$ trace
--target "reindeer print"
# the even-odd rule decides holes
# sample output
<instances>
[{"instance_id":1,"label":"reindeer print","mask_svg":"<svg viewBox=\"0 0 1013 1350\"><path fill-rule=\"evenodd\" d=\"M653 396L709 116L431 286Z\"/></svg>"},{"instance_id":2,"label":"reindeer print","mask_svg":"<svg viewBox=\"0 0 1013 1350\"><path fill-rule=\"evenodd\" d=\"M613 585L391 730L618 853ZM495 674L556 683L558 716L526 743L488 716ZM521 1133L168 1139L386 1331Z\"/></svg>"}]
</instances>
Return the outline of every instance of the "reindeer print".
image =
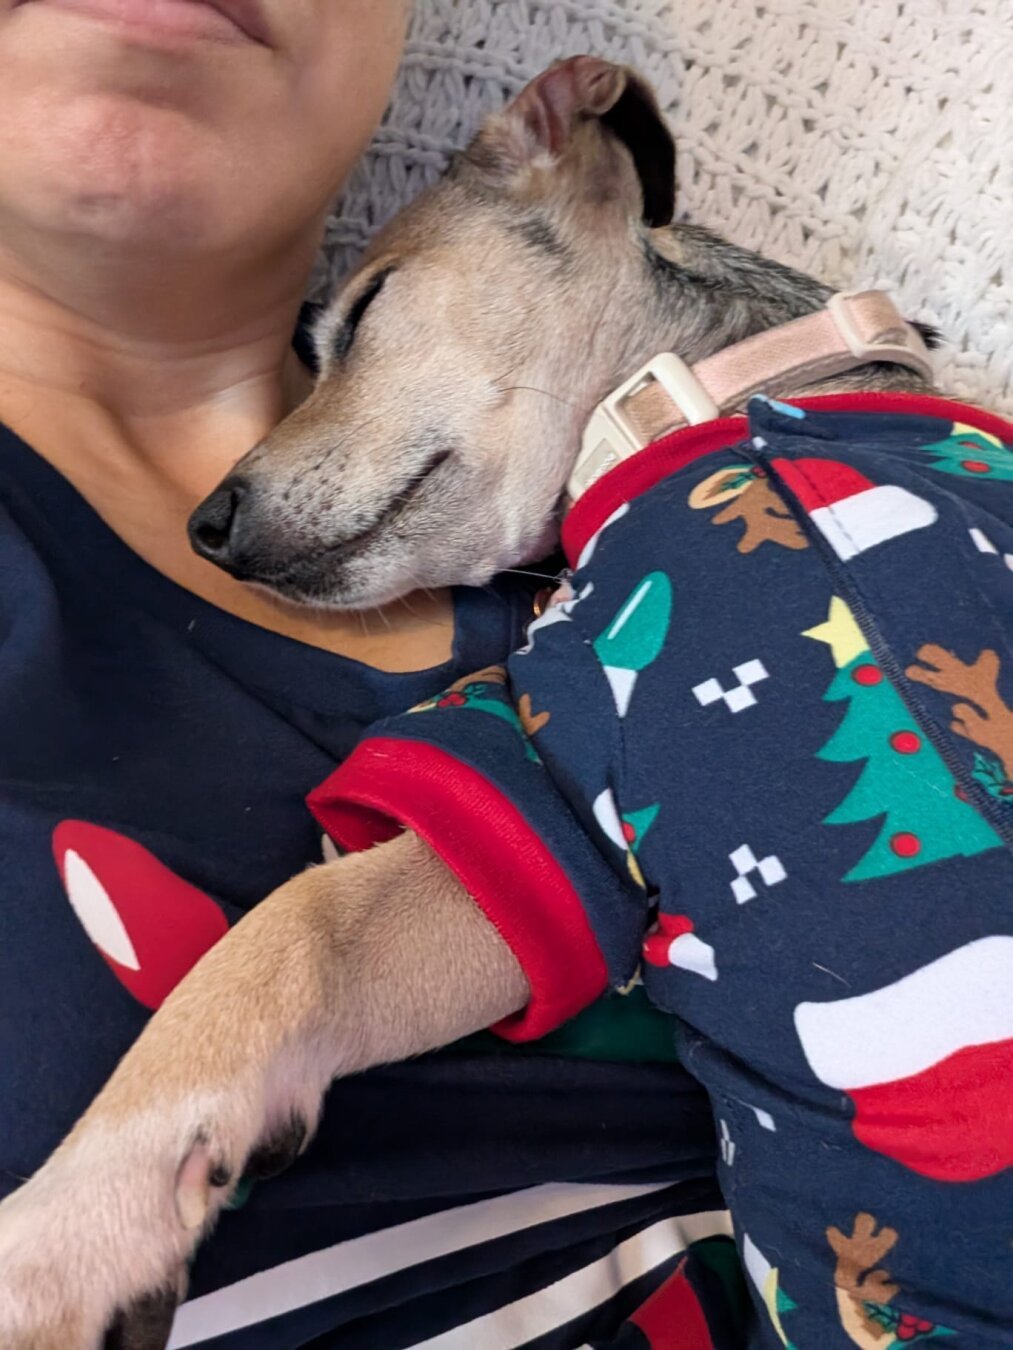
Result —
<instances>
[{"instance_id":1,"label":"reindeer print","mask_svg":"<svg viewBox=\"0 0 1013 1350\"><path fill-rule=\"evenodd\" d=\"M550 720L551 714L546 711L535 713L532 706L531 695L523 694L518 701L518 715L525 734L530 738L537 734Z\"/></svg>"},{"instance_id":2,"label":"reindeer print","mask_svg":"<svg viewBox=\"0 0 1013 1350\"><path fill-rule=\"evenodd\" d=\"M906 672L909 679L960 699L952 708L951 731L982 748L975 756L974 775L992 795L1013 801L1013 711L999 693L1000 659L994 650L984 649L973 663L965 663L954 654L937 645L925 644L916 654L917 664L911 665Z\"/></svg>"},{"instance_id":3,"label":"reindeer print","mask_svg":"<svg viewBox=\"0 0 1013 1350\"><path fill-rule=\"evenodd\" d=\"M695 487L689 498L689 505L694 509L705 509L728 503L725 509L712 518L712 525L726 525L741 519L745 527L737 545L738 552L749 555L767 541L792 551L806 549L808 541L786 504L772 487L766 473L758 466L740 465L717 471Z\"/></svg>"},{"instance_id":4,"label":"reindeer print","mask_svg":"<svg viewBox=\"0 0 1013 1350\"><path fill-rule=\"evenodd\" d=\"M826 1237L837 1258L834 1276L838 1308L842 1326L851 1341L864 1350L880 1350L953 1335L953 1331L913 1314L900 1312L891 1306L901 1288L880 1263L897 1246L898 1234L894 1228L879 1225L873 1214L856 1213L850 1235L831 1225L826 1231Z\"/></svg>"}]
</instances>

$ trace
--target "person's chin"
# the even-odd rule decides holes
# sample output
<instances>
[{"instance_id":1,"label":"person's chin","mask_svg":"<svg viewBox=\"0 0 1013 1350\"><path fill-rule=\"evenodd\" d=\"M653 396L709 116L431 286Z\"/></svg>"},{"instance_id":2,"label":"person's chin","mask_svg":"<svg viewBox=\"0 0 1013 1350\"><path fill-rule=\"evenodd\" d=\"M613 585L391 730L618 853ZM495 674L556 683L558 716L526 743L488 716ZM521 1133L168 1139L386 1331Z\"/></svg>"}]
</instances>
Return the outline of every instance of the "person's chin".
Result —
<instances>
[{"instance_id":1,"label":"person's chin","mask_svg":"<svg viewBox=\"0 0 1013 1350\"><path fill-rule=\"evenodd\" d=\"M159 237L182 251L197 245L227 212L220 200L229 173L223 133L227 108L211 109L206 98L184 91L170 103L140 77L132 83L123 62L117 65L75 38L44 60L26 43L12 41L5 24L0 24L0 67L6 76L0 84L0 208L18 220L48 232L50 228L86 235L118 246Z\"/></svg>"},{"instance_id":2,"label":"person's chin","mask_svg":"<svg viewBox=\"0 0 1013 1350\"><path fill-rule=\"evenodd\" d=\"M27 26L45 31L51 37L76 39L84 36L148 50L195 57L212 48L240 51L274 46L275 35L261 0L0 0L0 19L10 16L24 32Z\"/></svg>"},{"instance_id":3,"label":"person's chin","mask_svg":"<svg viewBox=\"0 0 1013 1350\"><path fill-rule=\"evenodd\" d=\"M197 122L120 95L69 96L62 105L56 90L50 88L46 97L48 117L42 130L38 125L19 143L0 144L0 196L14 195L18 214L42 227L83 234L116 246L160 237L182 250L201 245L202 237L215 229L222 166L214 136ZM5 101L0 91L0 117Z\"/></svg>"}]
</instances>

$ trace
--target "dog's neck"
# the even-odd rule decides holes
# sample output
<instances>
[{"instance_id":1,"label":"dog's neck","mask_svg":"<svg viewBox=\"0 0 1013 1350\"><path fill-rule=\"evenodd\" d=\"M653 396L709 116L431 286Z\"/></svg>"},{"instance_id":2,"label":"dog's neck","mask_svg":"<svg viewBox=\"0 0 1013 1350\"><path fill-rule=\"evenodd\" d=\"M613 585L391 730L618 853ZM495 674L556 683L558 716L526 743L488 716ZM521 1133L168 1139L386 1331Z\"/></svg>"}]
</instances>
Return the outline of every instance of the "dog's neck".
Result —
<instances>
[{"instance_id":1,"label":"dog's neck","mask_svg":"<svg viewBox=\"0 0 1013 1350\"><path fill-rule=\"evenodd\" d=\"M745 339L823 309L833 292L832 288L804 274L722 240L699 226L679 225L669 229L651 231L644 243L654 285L652 323L654 348L644 359L665 348L676 351L688 364L694 364ZM832 392L889 390L928 393L933 387L916 372L897 365L874 363L818 382L779 390L783 397Z\"/></svg>"},{"instance_id":2,"label":"dog's neck","mask_svg":"<svg viewBox=\"0 0 1013 1350\"><path fill-rule=\"evenodd\" d=\"M681 426L709 423L744 409L752 394L765 393L781 398L844 391L929 392L931 369L924 341L883 293L836 294L812 279L724 243L705 232L677 226L669 233L656 232L646 244L655 290L640 321L627 331L639 343L649 342L653 353L598 403L583 430L580 450L567 481L566 500L572 503L620 461Z\"/></svg>"}]
</instances>

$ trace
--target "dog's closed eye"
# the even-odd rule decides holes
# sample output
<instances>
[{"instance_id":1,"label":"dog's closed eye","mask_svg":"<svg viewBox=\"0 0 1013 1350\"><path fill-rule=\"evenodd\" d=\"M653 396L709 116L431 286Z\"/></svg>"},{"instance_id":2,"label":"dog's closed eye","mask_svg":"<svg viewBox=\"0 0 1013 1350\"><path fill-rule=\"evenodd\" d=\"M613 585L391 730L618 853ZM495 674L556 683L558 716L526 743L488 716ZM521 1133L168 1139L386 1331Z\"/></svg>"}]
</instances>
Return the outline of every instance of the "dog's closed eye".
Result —
<instances>
[{"instance_id":1,"label":"dog's closed eye","mask_svg":"<svg viewBox=\"0 0 1013 1350\"><path fill-rule=\"evenodd\" d=\"M368 308L379 295L389 277L395 269L391 265L372 276L352 303L343 321L334 334L332 341L332 355L334 360L340 361L346 358L352 347L357 330Z\"/></svg>"}]
</instances>

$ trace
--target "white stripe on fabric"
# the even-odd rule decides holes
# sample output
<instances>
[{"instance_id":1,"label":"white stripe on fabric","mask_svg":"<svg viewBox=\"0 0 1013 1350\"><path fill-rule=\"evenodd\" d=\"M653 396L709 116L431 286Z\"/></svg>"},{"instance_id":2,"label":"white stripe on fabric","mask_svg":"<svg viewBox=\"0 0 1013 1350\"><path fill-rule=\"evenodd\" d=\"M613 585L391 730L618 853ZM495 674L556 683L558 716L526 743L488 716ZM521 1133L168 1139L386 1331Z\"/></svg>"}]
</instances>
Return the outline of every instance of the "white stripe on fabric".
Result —
<instances>
[{"instance_id":1,"label":"white stripe on fabric","mask_svg":"<svg viewBox=\"0 0 1013 1350\"><path fill-rule=\"evenodd\" d=\"M510 1350L546 1334L614 1298L623 1288L683 1251L692 1242L718 1234L731 1236L731 1225L726 1211L714 1211L691 1215L666 1218L632 1236L599 1260L574 1272L554 1284L463 1325L412 1346L416 1350Z\"/></svg>"},{"instance_id":2,"label":"white stripe on fabric","mask_svg":"<svg viewBox=\"0 0 1013 1350\"><path fill-rule=\"evenodd\" d=\"M535 1187L443 1211L339 1243L272 1268L184 1304L177 1313L168 1350L180 1350L290 1312L436 1258L582 1212L640 1197L665 1189L670 1182L633 1185L589 1185L562 1183Z\"/></svg>"}]
</instances>

